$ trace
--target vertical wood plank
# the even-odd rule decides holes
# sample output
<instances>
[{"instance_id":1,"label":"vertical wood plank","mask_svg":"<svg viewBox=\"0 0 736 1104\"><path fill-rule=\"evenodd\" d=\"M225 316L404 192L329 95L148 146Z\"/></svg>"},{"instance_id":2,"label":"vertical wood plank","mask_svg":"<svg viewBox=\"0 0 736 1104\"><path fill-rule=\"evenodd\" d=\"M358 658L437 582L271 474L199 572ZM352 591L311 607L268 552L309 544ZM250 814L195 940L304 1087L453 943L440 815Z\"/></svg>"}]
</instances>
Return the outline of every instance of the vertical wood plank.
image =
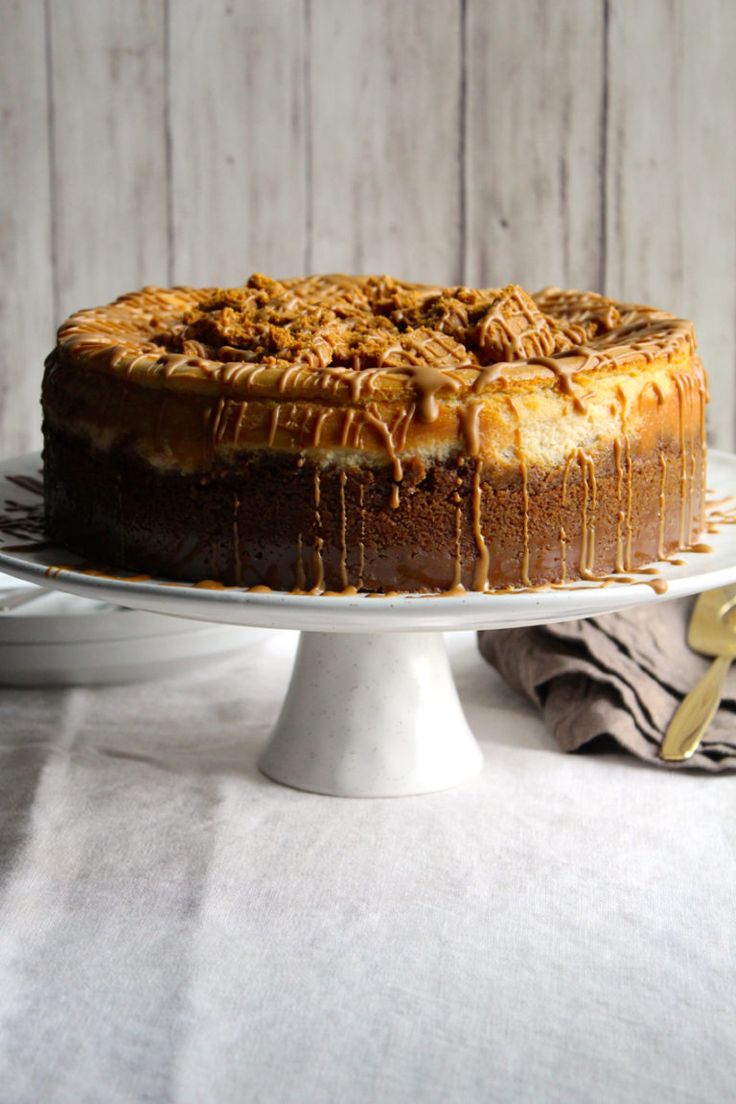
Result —
<instances>
[{"instance_id":1,"label":"vertical wood plank","mask_svg":"<svg viewBox=\"0 0 736 1104\"><path fill-rule=\"evenodd\" d=\"M736 387L736 208L734 188L736 177L736 95L733 58L736 54L736 5L730 0L649 0L643 5L634 0L611 0L607 180L607 249L606 286L611 294L652 303L694 319L702 357L711 377L713 398L708 417L712 444L733 448Z\"/></svg>"},{"instance_id":2,"label":"vertical wood plank","mask_svg":"<svg viewBox=\"0 0 736 1104\"><path fill-rule=\"evenodd\" d=\"M254 269L281 276L300 274L304 269L306 224L304 0L251 0L236 3L225 0L176 0L170 7L169 71L174 259L175 282L202 284L240 284Z\"/></svg>"},{"instance_id":3,"label":"vertical wood plank","mask_svg":"<svg viewBox=\"0 0 736 1104\"><path fill-rule=\"evenodd\" d=\"M589 0L525 0L467 0L467 253L469 282L493 286L515 281L532 290L547 283L596 289L601 279L602 259L600 234L604 32L602 3Z\"/></svg>"},{"instance_id":4,"label":"vertical wood plank","mask_svg":"<svg viewBox=\"0 0 736 1104\"><path fill-rule=\"evenodd\" d=\"M460 117L461 95L461 4L456 0L424 0L410 5L389 0L317 0L310 8L312 214L311 267L316 270L383 272L420 281L458 281L461 276Z\"/></svg>"},{"instance_id":5,"label":"vertical wood plank","mask_svg":"<svg viewBox=\"0 0 736 1104\"><path fill-rule=\"evenodd\" d=\"M96 0L49 0L50 14L54 132L54 161L53 172L57 305L62 317L74 309L99 303L147 283L166 282L168 266L164 64L164 0L128 0L124 3L101 3Z\"/></svg>"},{"instance_id":6,"label":"vertical wood plank","mask_svg":"<svg viewBox=\"0 0 736 1104\"><path fill-rule=\"evenodd\" d=\"M39 390L44 358L51 347L53 331L53 287L52 283L44 7L43 0L15 0L4 6L3 30L0 39L0 100L3 106L3 123L0 133L0 162L2 166L2 204L0 219L0 454L7 457L35 448L40 444L40 423Z\"/></svg>"}]
</instances>

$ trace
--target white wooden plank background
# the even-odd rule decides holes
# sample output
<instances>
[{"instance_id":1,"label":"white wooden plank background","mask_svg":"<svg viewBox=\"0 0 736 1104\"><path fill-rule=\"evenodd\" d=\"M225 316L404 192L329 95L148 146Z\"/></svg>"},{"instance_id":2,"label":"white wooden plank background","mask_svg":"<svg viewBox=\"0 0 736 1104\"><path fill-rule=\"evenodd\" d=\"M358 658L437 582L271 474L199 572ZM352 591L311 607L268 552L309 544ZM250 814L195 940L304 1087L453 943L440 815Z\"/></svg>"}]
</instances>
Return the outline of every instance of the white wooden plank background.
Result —
<instances>
[{"instance_id":1,"label":"white wooden plank background","mask_svg":"<svg viewBox=\"0 0 736 1104\"><path fill-rule=\"evenodd\" d=\"M467 0L467 107L466 132L467 280L487 287L514 281L531 290L550 284L597 289L601 280L604 244L601 229L604 74L604 5L584 0L551 3L547 0L495 0Z\"/></svg>"},{"instance_id":2,"label":"white wooden plank background","mask_svg":"<svg viewBox=\"0 0 736 1104\"><path fill-rule=\"evenodd\" d=\"M81 307L104 301L145 282L166 282L168 273L166 179L164 25L161 5L143 0L128 0L124 3L89 0L49 0L50 99L54 129L52 170L56 305L61 317Z\"/></svg>"},{"instance_id":3,"label":"white wooden plank background","mask_svg":"<svg viewBox=\"0 0 736 1104\"><path fill-rule=\"evenodd\" d=\"M0 92L2 99L0 213L0 455L39 445L38 387L53 327L67 312L148 282L236 283L256 268L279 275L320 270L386 271L418 279L491 283L516 280L531 288L550 282L596 288L667 307L694 318L713 385L711 437L721 448L736 445L736 203L736 3L728 0L309 0L0 0Z\"/></svg>"},{"instance_id":4,"label":"white wooden plank background","mask_svg":"<svg viewBox=\"0 0 736 1104\"><path fill-rule=\"evenodd\" d=\"M461 280L460 156L461 152L461 6L454 0L433 0L429 3L403 3L393 0L347 3L343 0L315 0L309 6L309 39L311 126L311 234L309 267L317 271L384 271L403 278L455 281Z\"/></svg>"},{"instance_id":5,"label":"white wooden plank background","mask_svg":"<svg viewBox=\"0 0 736 1104\"><path fill-rule=\"evenodd\" d=\"M31 447L39 438L39 381L54 321L49 150L47 110L45 14L43 0L16 0L3 6L3 29L0 35L0 155L2 199L0 206L0 445L3 455L14 455Z\"/></svg>"},{"instance_id":6,"label":"white wooden plank background","mask_svg":"<svg viewBox=\"0 0 736 1104\"><path fill-rule=\"evenodd\" d=\"M635 0L611 0L609 34L609 84L605 284L621 296L661 305L695 320L701 353L713 382L709 421L712 443L725 448L734 446L736 377L736 4L731 0Z\"/></svg>"},{"instance_id":7,"label":"white wooden plank background","mask_svg":"<svg viewBox=\"0 0 736 1104\"><path fill-rule=\"evenodd\" d=\"M172 261L174 282L203 285L241 284L255 270L284 274L304 272L306 246L305 99L306 52L303 0L252 0L246 4L228 0L173 0L168 10L170 37L168 53L172 220Z\"/></svg>"}]
</instances>

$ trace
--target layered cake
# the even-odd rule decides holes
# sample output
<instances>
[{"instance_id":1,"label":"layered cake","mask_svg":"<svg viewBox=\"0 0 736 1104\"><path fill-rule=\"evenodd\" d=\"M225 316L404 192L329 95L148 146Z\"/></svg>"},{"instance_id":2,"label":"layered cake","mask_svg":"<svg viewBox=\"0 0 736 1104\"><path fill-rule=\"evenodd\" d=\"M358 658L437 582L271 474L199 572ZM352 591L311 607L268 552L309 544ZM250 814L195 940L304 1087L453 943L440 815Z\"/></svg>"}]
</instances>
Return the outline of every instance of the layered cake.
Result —
<instances>
[{"instance_id":1,"label":"layered cake","mask_svg":"<svg viewBox=\"0 0 736 1104\"><path fill-rule=\"evenodd\" d=\"M184 580L313 592L499 590L625 573L693 544L703 526L706 380L690 322L648 307L619 303L596 294L548 288L532 296L516 285L495 289L426 286L380 277L320 276L279 281L255 274L244 286L230 289L146 288L100 308L77 312L62 325L43 380L45 494L48 531L60 543L99 563Z\"/></svg>"}]
</instances>

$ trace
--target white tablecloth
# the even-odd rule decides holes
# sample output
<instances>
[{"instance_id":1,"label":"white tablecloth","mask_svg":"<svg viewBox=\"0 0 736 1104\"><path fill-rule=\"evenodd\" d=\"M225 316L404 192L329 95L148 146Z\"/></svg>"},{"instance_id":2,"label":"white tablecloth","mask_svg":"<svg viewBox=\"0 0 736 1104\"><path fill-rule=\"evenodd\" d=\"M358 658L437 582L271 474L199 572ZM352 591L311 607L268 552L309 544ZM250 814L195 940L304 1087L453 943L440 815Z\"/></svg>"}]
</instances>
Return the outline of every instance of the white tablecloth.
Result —
<instances>
[{"instance_id":1,"label":"white tablecloth","mask_svg":"<svg viewBox=\"0 0 736 1104\"><path fill-rule=\"evenodd\" d=\"M733 1102L736 1091L736 778L669 775L620 756L563 756L535 717L482 661L469 634L450 639L454 668L470 722L485 748L485 773L457 791L409 799L343 800L303 794L274 785L258 774L255 759L284 691L294 645L293 634L275 634L269 643L188 678L129 688L0 692L0 1101L15 1104L155 1101L182 1104L389 1102Z\"/></svg>"}]
</instances>

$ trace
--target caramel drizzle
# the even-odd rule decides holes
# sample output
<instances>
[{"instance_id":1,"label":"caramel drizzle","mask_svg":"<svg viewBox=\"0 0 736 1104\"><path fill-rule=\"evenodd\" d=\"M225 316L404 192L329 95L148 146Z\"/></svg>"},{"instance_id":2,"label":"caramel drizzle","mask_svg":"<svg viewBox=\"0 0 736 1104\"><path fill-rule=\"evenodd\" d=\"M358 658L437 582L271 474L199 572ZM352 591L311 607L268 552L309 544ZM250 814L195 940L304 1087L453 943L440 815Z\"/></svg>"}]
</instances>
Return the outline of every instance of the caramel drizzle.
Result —
<instances>
[{"instance_id":1,"label":"caramel drizzle","mask_svg":"<svg viewBox=\"0 0 736 1104\"><path fill-rule=\"evenodd\" d=\"M358 578L358 587L362 588L363 584L364 574L365 546L365 516L364 493L364 486L362 480L359 485L359 555Z\"/></svg>"},{"instance_id":2,"label":"caramel drizzle","mask_svg":"<svg viewBox=\"0 0 736 1104\"><path fill-rule=\"evenodd\" d=\"M623 562L622 569L628 572L632 570L632 549L633 531L632 520L633 498L633 476L631 450L627 423L628 419L628 406L626 394L622 388L617 386L617 395L619 402L621 428L626 474L626 502L623 523L626 535L625 546L625 556ZM618 458L619 488L622 475L620 465L620 446L619 444ZM617 550L616 567L617 571L620 570L619 565L620 558ZM620 517L617 524L621 524Z\"/></svg>"},{"instance_id":3,"label":"caramel drizzle","mask_svg":"<svg viewBox=\"0 0 736 1104\"><path fill-rule=\"evenodd\" d=\"M623 543L622 536L623 526L626 519L626 513L623 507L623 500L622 496L623 486L622 445L620 438L615 438L614 443L614 459L616 470L616 490L618 505L616 524L616 547L615 568L616 572L623 572L625 569L623 557Z\"/></svg>"},{"instance_id":4,"label":"caramel drizzle","mask_svg":"<svg viewBox=\"0 0 736 1104\"><path fill-rule=\"evenodd\" d=\"M242 593L272 593L274 589L261 583L248 587L224 584L217 580L203 579L196 582L159 582L147 574L127 574L85 564L62 563L47 566L45 576L52 579L65 572L97 577L123 582L155 582L159 585L176 588L227 591L237 590ZM658 594L665 594L668 588L667 580L657 573L657 568L642 568L632 576L597 576L587 581L542 583L523 588L509 585L486 591L489 596L505 594L540 593L551 590L577 591L591 589L593 584L600 588L605 588L614 584L627 585L647 585ZM360 593L355 586L349 585L338 591L313 588L307 592L298 585L286 593L308 596L337 597L354 597ZM416 600L464 596L468 593L461 583L454 584L445 591L410 595ZM382 592L366 592L360 596L366 599L407 597L401 591L387 590ZM712 552L710 546L699 544L687 551L702 553ZM34 548L46 546L33 544ZM667 561L673 563L685 561Z\"/></svg>"},{"instance_id":5,"label":"caramel drizzle","mask_svg":"<svg viewBox=\"0 0 736 1104\"><path fill-rule=\"evenodd\" d=\"M218 444L223 440L227 427L226 409L229 401L225 399L221 399L204 410L205 426L205 442L208 452L214 453ZM162 393L158 416L157 436L160 441L162 437L163 414L165 405L166 396Z\"/></svg>"},{"instance_id":6,"label":"caramel drizzle","mask_svg":"<svg viewBox=\"0 0 736 1104\"><path fill-rule=\"evenodd\" d=\"M313 479L314 509L315 533L313 548L312 566L313 570L313 591L318 592L324 589L325 578L323 553L324 541L322 533L322 523L320 509L321 495L319 467L315 467Z\"/></svg>"},{"instance_id":7,"label":"caramel drizzle","mask_svg":"<svg viewBox=\"0 0 736 1104\"><path fill-rule=\"evenodd\" d=\"M514 435L515 446L521 480L522 510L522 529L523 547L521 565L521 582L524 587L532 586L529 574L530 553L529 532L529 511L528 470L526 456L523 447L521 417L513 399L509 397L507 402L516 419Z\"/></svg>"},{"instance_id":8,"label":"caramel drizzle","mask_svg":"<svg viewBox=\"0 0 736 1104\"><path fill-rule=\"evenodd\" d=\"M462 526L462 499L459 493L455 492L454 496L455 512L455 551L453 577L450 590L460 587L462 576L462 552L461 548Z\"/></svg>"},{"instance_id":9,"label":"caramel drizzle","mask_svg":"<svg viewBox=\"0 0 736 1104\"><path fill-rule=\"evenodd\" d=\"M276 436L281 408L279 404L274 404L271 414L270 425L267 441L268 447L273 447ZM323 422L318 422L319 430L321 430ZM329 412L322 412L326 414Z\"/></svg>"},{"instance_id":10,"label":"caramel drizzle","mask_svg":"<svg viewBox=\"0 0 736 1104\"><path fill-rule=\"evenodd\" d=\"M247 401L243 401L238 404L238 412L234 430L233 442L236 446L240 443L240 439L243 426L248 406L249 405Z\"/></svg>"},{"instance_id":11,"label":"caramel drizzle","mask_svg":"<svg viewBox=\"0 0 736 1104\"><path fill-rule=\"evenodd\" d=\"M688 487L688 473L687 452L685 434L685 426L686 422L684 408L685 402L684 385L681 375L676 375L675 382L678 400L679 430L680 458L680 509L679 540L680 548L691 542L690 530L687 526L686 508Z\"/></svg>"},{"instance_id":12,"label":"caramel drizzle","mask_svg":"<svg viewBox=\"0 0 736 1104\"><path fill-rule=\"evenodd\" d=\"M579 568L581 579L595 579L595 544L596 532L595 527L597 496L597 487L595 475L595 466L591 457L582 449L576 449L575 458L580 467L583 491L581 541L580 563Z\"/></svg>"},{"instance_id":13,"label":"caramel drizzle","mask_svg":"<svg viewBox=\"0 0 736 1104\"><path fill-rule=\"evenodd\" d=\"M44 506L43 502L21 503L7 498L2 505L5 512L0 513L0 532L7 536L24 541L30 541L32 546L41 546L41 541L45 536L45 525ZM16 481L22 477L8 477L10 481ZM17 485L27 490L31 490L18 482ZM21 550L21 546L14 546Z\"/></svg>"},{"instance_id":14,"label":"caramel drizzle","mask_svg":"<svg viewBox=\"0 0 736 1104\"><path fill-rule=\"evenodd\" d=\"M480 429L479 425L482 403L479 399L471 399L460 409L461 427L468 457L477 457L481 450Z\"/></svg>"},{"instance_id":15,"label":"caramel drizzle","mask_svg":"<svg viewBox=\"0 0 736 1104\"><path fill-rule=\"evenodd\" d=\"M627 479L626 498L626 513L625 517L626 539L625 571L630 571L632 568L632 549L633 529L632 520L633 498L633 479L632 462L630 442L628 435L625 435L625 448Z\"/></svg>"},{"instance_id":16,"label":"caramel drizzle","mask_svg":"<svg viewBox=\"0 0 736 1104\"><path fill-rule=\"evenodd\" d=\"M233 546L233 555L234 569L236 584L240 585L242 578L242 570L239 527L240 497L238 493L234 491L233 498L233 520L232 524Z\"/></svg>"},{"instance_id":17,"label":"caramel drizzle","mask_svg":"<svg viewBox=\"0 0 736 1104\"><path fill-rule=\"evenodd\" d=\"M659 455L659 460L661 472L659 500L659 534L657 559L662 560L666 559L665 544L666 501L666 491L667 459L663 452L660 448Z\"/></svg>"},{"instance_id":18,"label":"caramel drizzle","mask_svg":"<svg viewBox=\"0 0 736 1104\"><path fill-rule=\"evenodd\" d=\"M582 500L581 509L581 541L579 565L580 578L587 581L594 581L598 578L595 574L597 487L594 462L591 456L579 447L568 455L563 471L561 502L563 509L567 506L569 481L571 469L577 464L580 472ZM566 547L568 540L565 528L560 528L560 554L562 566L562 581L566 582Z\"/></svg>"},{"instance_id":19,"label":"caramel drizzle","mask_svg":"<svg viewBox=\"0 0 736 1104\"><path fill-rule=\"evenodd\" d=\"M403 470L401 460L396 449L396 443L389 427L385 420L381 417L376 406L371 404L366 408L365 415L366 422L377 430L384 443L385 449L393 468L394 480L399 483L403 478Z\"/></svg>"},{"instance_id":20,"label":"caramel drizzle","mask_svg":"<svg viewBox=\"0 0 736 1104\"><path fill-rule=\"evenodd\" d=\"M574 384L573 375L581 369L577 366L577 358L571 360L568 356L564 360L551 357L535 357L528 360L528 364L546 367L555 374L561 391L572 399L574 408L577 413L584 415L587 411L587 407L578 387Z\"/></svg>"},{"instance_id":21,"label":"caramel drizzle","mask_svg":"<svg viewBox=\"0 0 736 1104\"><path fill-rule=\"evenodd\" d=\"M120 538L118 555L120 564L125 562L125 552L126 530L124 523L123 488L122 474L119 470L116 475L116 489L118 520L120 533Z\"/></svg>"},{"instance_id":22,"label":"caramel drizzle","mask_svg":"<svg viewBox=\"0 0 736 1104\"><path fill-rule=\"evenodd\" d=\"M37 496L43 497L44 493L44 487L42 481L36 477L23 475L11 475L5 477L9 483Z\"/></svg>"},{"instance_id":23,"label":"caramel drizzle","mask_svg":"<svg viewBox=\"0 0 736 1104\"><path fill-rule=\"evenodd\" d=\"M475 465L473 474L472 493L472 507L473 531L478 553L478 559L474 568L473 591L485 591L488 587L490 560L488 545L484 537L482 527L482 499L481 464L479 460Z\"/></svg>"},{"instance_id":24,"label":"caramel drizzle","mask_svg":"<svg viewBox=\"0 0 736 1104\"><path fill-rule=\"evenodd\" d=\"M304 591L306 584L306 580L303 559L303 536L301 530L298 534L297 543L296 581L296 591Z\"/></svg>"},{"instance_id":25,"label":"caramel drizzle","mask_svg":"<svg viewBox=\"0 0 736 1104\"><path fill-rule=\"evenodd\" d=\"M312 436L313 447L318 448L320 444L321 436L325 422L333 413L332 408L328 407L319 411L316 418Z\"/></svg>"},{"instance_id":26,"label":"caramel drizzle","mask_svg":"<svg viewBox=\"0 0 736 1104\"><path fill-rule=\"evenodd\" d=\"M531 580L529 576L529 505L528 482L528 471L525 457L523 453L520 456L520 465L522 481L523 525L523 551L521 573L522 586L531 586Z\"/></svg>"},{"instance_id":27,"label":"caramel drizzle","mask_svg":"<svg viewBox=\"0 0 736 1104\"><path fill-rule=\"evenodd\" d=\"M342 447L347 447L350 439L350 435L355 419L355 412L354 408L348 408L344 414L342 431L340 441Z\"/></svg>"},{"instance_id":28,"label":"caramel drizzle","mask_svg":"<svg viewBox=\"0 0 736 1104\"><path fill-rule=\"evenodd\" d=\"M514 331L500 312L488 309L480 325L481 342L492 325L505 334L504 353L509 359L487 366L478 366L469 353L467 361L440 367L436 358L457 357L457 350L443 333L413 331L410 343L382 350L377 368L331 364L332 346L319 334L303 359L289 364L250 363L251 351L224 345L221 350L234 360L217 361L204 358L201 342L186 342L187 354L167 351L151 339L164 329L181 332L183 314L207 300L210 290L146 288L106 306L76 313L61 326L58 336L57 355L86 363L96 369L126 375L153 375L165 381L187 379L217 380L251 394L265 372L268 381L260 386L282 395L292 388L328 395L347 387L355 404L389 378L406 381L416 398L419 418L429 423L438 419L440 395L452 397L468 389L478 395L493 382L503 382L506 377L522 375L536 367L551 372L563 392L571 396L576 410L584 414L585 403L572 377L594 368L605 368L642 359L650 363L658 354L670 357L684 346L694 353L692 323L650 308L595 300L590 293L546 289L538 295L535 309L547 310L573 338L584 332L575 322L594 318L609 326L609 331L557 353L518 291L512 297L530 324L521 334ZM295 309L312 295L329 301L340 278L332 277L309 290L306 281L294 302ZM615 326L613 316L617 306L621 313L621 323ZM523 355L529 344L536 351L534 356Z\"/></svg>"},{"instance_id":29,"label":"caramel drizzle","mask_svg":"<svg viewBox=\"0 0 736 1104\"><path fill-rule=\"evenodd\" d=\"M347 476L344 470L340 470L339 477L340 521L340 560L339 567L340 581L343 589L348 586L347 558L347 521L345 488Z\"/></svg>"}]
</instances>

